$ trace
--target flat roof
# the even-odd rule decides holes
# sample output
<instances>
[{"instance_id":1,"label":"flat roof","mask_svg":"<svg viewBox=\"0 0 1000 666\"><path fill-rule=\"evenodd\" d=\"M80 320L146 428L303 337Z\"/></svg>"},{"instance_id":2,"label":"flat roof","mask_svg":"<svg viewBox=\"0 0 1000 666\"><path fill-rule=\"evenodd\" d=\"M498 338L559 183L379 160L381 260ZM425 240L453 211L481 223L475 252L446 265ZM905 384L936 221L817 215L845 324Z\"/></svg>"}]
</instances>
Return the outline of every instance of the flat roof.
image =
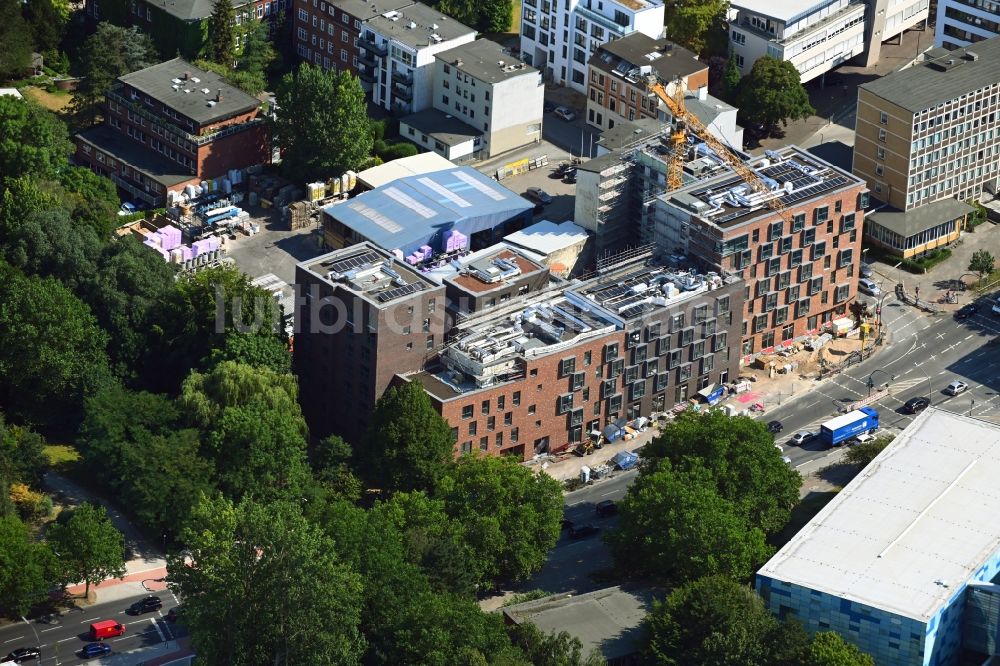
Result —
<instances>
[{"instance_id":1,"label":"flat roof","mask_svg":"<svg viewBox=\"0 0 1000 666\"><path fill-rule=\"evenodd\" d=\"M469 167L455 167L446 170L398 179L389 184L361 194L347 202L331 205L324 209L324 214L381 247L408 252L453 228L468 236L480 231L494 228L533 209L533 204L477 170Z\"/></svg>"},{"instance_id":2,"label":"flat roof","mask_svg":"<svg viewBox=\"0 0 1000 666\"><path fill-rule=\"evenodd\" d=\"M869 465L841 491L759 571L758 575L809 588L927 623L1000 547L1000 496L996 481L1000 474L1000 425L933 408L926 409Z\"/></svg>"},{"instance_id":3,"label":"flat roof","mask_svg":"<svg viewBox=\"0 0 1000 666\"><path fill-rule=\"evenodd\" d=\"M949 198L920 206L907 211L901 211L897 209L883 209L866 215L865 224L876 224L905 238L911 237L945 222L951 221L972 212L976 209L964 202L953 198Z\"/></svg>"},{"instance_id":4,"label":"flat roof","mask_svg":"<svg viewBox=\"0 0 1000 666\"><path fill-rule=\"evenodd\" d=\"M602 44L591 57L588 64L609 73L613 76L624 79L628 78L638 85L638 67L649 66L664 80L669 81L676 77L686 77L706 69L707 65L699 61L696 54L666 39L654 39L643 33L638 31Z\"/></svg>"},{"instance_id":5,"label":"flat roof","mask_svg":"<svg viewBox=\"0 0 1000 666\"><path fill-rule=\"evenodd\" d=\"M942 54L935 52L938 56L902 70L896 71L863 84L859 88L914 113L957 98L966 93L1000 82L1000 37L993 37L959 49Z\"/></svg>"},{"instance_id":6,"label":"flat roof","mask_svg":"<svg viewBox=\"0 0 1000 666\"><path fill-rule=\"evenodd\" d=\"M505 616L515 623L532 622L544 633L565 631L581 641L584 656L593 651L599 652L607 660L618 659L639 652L643 644L644 633L641 626L643 620L651 609L654 596L651 590L629 589L617 586L583 594L560 594L502 608Z\"/></svg>"},{"instance_id":7,"label":"flat roof","mask_svg":"<svg viewBox=\"0 0 1000 666\"><path fill-rule=\"evenodd\" d=\"M397 10L392 10L371 18L366 24L372 31L386 38L391 39L415 49L449 41L467 35L475 35L475 30L445 15L439 10L417 2ZM434 39L435 34L440 39Z\"/></svg>"},{"instance_id":8,"label":"flat roof","mask_svg":"<svg viewBox=\"0 0 1000 666\"><path fill-rule=\"evenodd\" d=\"M430 136L448 146L459 145L483 136L484 132L451 115L434 108L430 108L401 118L399 122L412 127L418 132Z\"/></svg>"},{"instance_id":9,"label":"flat roof","mask_svg":"<svg viewBox=\"0 0 1000 666\"><path fill-rule=\"evenodd\" d=\"M509 286L510 282L523 276L537 273L545 269L527 257L507 247L486 249L490 252L481 252L472 260L464 263L460 272L445 279L445 281L454 285L464 291L476 294L484 293Z\"/></svg>"},{"instance_id":10,"label":"flat roof","mask_svg":"<svg viewBox=\"0 0 1000 666\"><path fill-rule=\"evenodd\" d=\"M180 114L200 124L205 124L259 108L260 101L230 84L218 74L202 70L181 58L175 58L119 77L119 81L149 96L156 101L171 108ZM212 104L217 98L217 94L221 89L222 99ZM185 74L190 74L191 78L185 79Z\"/></svg>"},{"instance_id":11,"label":"flat roof","mask_svg":"<svg viewBox=\"0 0 1000 666\"><path fill-rule=\"evenodd\" d=\"M369 243L360 243L344 249L334 251L297 264L302 268L332 284L336 284L368 299L380 307L387 305L418 292L439 287L404 263L397 260L391 253Z\"/></svg>"},{"instance_id":12,"label":"flat roof","mask_svg":"<svg viewBox=\"0 0 1000 666\"><path fill-rule=\"evenodd\" d=\"M787 23L792 23L799 18L813 13L827 5L832 4L836 0L822 0L810 3L802 0L736 0L730 3L733 9L742 9Z\"/></svg>"},{"instance_id":13,"label":"flat roof","mask_svg":"<svg viewBox=\"0 0 1000 666\"><path fill-rule=\"evenodd\" d=\"M506 236L505 241L543 255L548 255L586 241L588 237L586 230L571 221L557 223L547 220L542 220L523 229Z\"/></svg>"},{"instance_id":14,"label":"flat roof","mask_svg":"<svg viewBox=\"0 0 1000 666\"><path fill-rule=\"evenodd\" d=\"M168 188L196 178L196 174L184 173L180 165L155 151L136 143L121 133L102 124L79 133L76 136L85 142L138 170L144 175Z\"/></svg>"},{"instance_id":15,"label":"flat roof","mask_svg":"<svg viewBox=\"0 0 1000 666\"><path fill-rule=\"evenodd\" d=\"M334 5L354 18L364 22L390 11L397 10L407 7L414 4L414 0L338 0ZM335 24L335 30L339 28Z\"/></svg>"},{"instance_id":16,"label":"flat roof","mask_svg":"<svg viewBox=\"0 0 1000 666\"><path fill-rule=\"evenodd\" d=\"M400 178L416 175L421 175L454 168L455 164L435 152L426 152L411 156L399 158L359 172L357 176L358 180L372 189L388 184Z\"/></svg>"},{"instance_id":17,"label":"flat roof","mask_svg":"<svg viewBox=\"0 0 1000 666\"><path fill-rule=\"evenodd\" d=\"M497 43L487 39L479 39L436 54L436 58L477 79L492 84L498 83L505 80L527 75L538 75L538 70L513 57L508 49Z\"/></svg>"}]
</instances>

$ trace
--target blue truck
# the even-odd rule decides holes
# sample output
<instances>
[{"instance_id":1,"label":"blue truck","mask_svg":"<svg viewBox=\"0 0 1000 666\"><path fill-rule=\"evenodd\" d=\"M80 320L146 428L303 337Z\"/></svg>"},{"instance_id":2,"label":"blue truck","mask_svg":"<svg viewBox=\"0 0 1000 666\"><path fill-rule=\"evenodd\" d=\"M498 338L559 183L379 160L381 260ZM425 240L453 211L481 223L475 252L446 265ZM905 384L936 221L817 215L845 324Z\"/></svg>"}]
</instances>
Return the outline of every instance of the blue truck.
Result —
<instances>
[{"instance_id":1,"label":"blue truck","mask_svg":"<svg viewBox=\"0 0 1000 666\"><path fill-rule=\"evenodd\" d=\"M832 419L821 426L819 437L820 441L828 446L837 446L850 439L875 430L879 427L879 416L877 411L870 407L862 407L856 410Z\"/></svg>"}]
</instances>

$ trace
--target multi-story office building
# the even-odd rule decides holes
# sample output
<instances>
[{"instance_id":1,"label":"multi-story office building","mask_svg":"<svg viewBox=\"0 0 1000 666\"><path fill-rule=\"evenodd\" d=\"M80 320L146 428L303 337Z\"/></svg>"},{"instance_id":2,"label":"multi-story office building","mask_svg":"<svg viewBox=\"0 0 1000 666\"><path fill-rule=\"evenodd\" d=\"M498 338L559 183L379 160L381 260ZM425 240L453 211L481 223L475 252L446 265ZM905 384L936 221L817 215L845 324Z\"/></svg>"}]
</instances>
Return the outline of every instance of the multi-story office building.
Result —
<instances>
[{"instance_id":1,"label":"multi-story office building","mask_svg":"<svg viewBox=\"0 0 1000 666\"><path fill-rule=\"evenodd\" d=\"M186 186L226 175L228 171L270 162L269 134L260 111L260 101L228 83L217 74L200 70L179 57L120 77L107 93L104 124L76 134L76 162L108 177L129 197L153 206L165 205L168 191L179 191Z\"/></svg>"},{"instance_id":2,"label":"multi-story office building","mask_svg":"<svg viewBox=\"0 0 1000 666\"><path fill-rule=\"evenodd\" d=\"M993 0L938 0L935 29L935 46L951 50L960 48L1000 35L1000 3Z\"/></svg>"},{"instance_id":3,"label":"multi-story office building","mask_svg":"<svg viewBox=\"0 0 1000 666\"><path fill-rule=\"evenodd\" d=\"M208 35L208 23L215 3L210 0L86 0L85 7L86 15L93 21L105 20L122 26L135 26L150 35L160 54L165 57L180 56L192 60L200 57L207 45ZM237 54L241 48L249 25L254 21L269 21L273 27L291 4L291 0L232 0L235 13L235 30Z\"/></svg>"},{"instance_id":4,"label":"multi-story office building","mask_svg":"<svg viewBox=\"0 0 1000 666\"><path fill-rule=\"evenodd\" d=\"M476 31L445 15L441 11L419 3L378 15L364 23L360 42L359 75L363 82L371 86L371 102L388 110L401 114L414 113L432 107L432 101L435 55L474 40Z\"/></svg>"},{"instance_id":5,"label":"multi-story office building","mask_svg":"<svg viewBox=\"0 0 1000 666\"><path fill-rule=\"evenodd\" d=\"M869 229L879 242L902 255L915 254L956 239L960 229L959 221L970 208L956 209L953 200L968 201L996 195L1000 173L1000 38L993 38L959 50L931 49L921 63L859 86L853 173L865 179L874 196L907 215L906 224L890 224L884 229ZM881 212L872 216L872 223L880 226Z\"/></svg>"},{"instance_id":6,"label":"multi-story office building","mask_svg":"<svg viewBox=\"0 0 1000 666\"><path fill-rule=\"evenodd\" d=\"M583 94L587 92L588 63L600 45L610 40L638 32L657 39L663 34L664 6L661 0L532 0L525 0L522 5L521 52L523 60L542 71L546 79L572 88Z\"/></svg>"},{"instance_id":7,"label":"multi-story office building","mask_svg":"<svg viewBox=\"0 0 1000 666\"><path fill-rule=\"evenodd\" d=\"M360 442L368 426L368 419L378 399L390 385L396 373L419 370L444 340L445 288L428 279L418 271L394 258L392 254L368 243L358 245L326 254L298 264L296 268L296 296L294 364L302 389L300 399L312 433L319 437L335 432L354 444Z\"/></svg>"},{"instance_id":8,"label":"multi-story office building","mask_svg":"<svg viewBox=\"0 0 1000 666\"><path fill-rule=\"evenodd\" d=\"M668 93L674 94L673 86L678 79L683 90L696 92L708 86L708 66L699 61L695 54L664 39L655 39L643 33L637 32L627 36L609 41L600 46L588 62L586 122L601 129L611 129L622 122L645 118L660 118L670 115L658 98L647 90L644 76L652 73L667 84Z\"/></svg>"},{"instance_id":9,"label":"multi-story office building","mask_svg":"<svg viewBox=\"0 0 1000 666\"><path fill-rule=\"evenodd\" d=\"M694 275L649 262L649 254L639 255L632 261L603 269L597 278L570 286L557 285L460 320L435 362L422 372L406 374L404 379L421 383L454 432L457 456L477 449L492 455L512 455L524 459L582 441L615 421L665 411L736 377L738 366L737 340L743 292L739 279L710 274Z\"/></svg>"},{"instance_id":10,"label":"multi-story office building","mask_svg":"<svg viewBox=\"0 0 1000 666\"><path fill-rule=\"evenodd\" d=\"M334 2L303 0L295 0L293 8L294 16L293 30L296 52L302 59L325 69L345 70L358 75L359 40L362 25L372 18L413 4L413 0L338 0Z\"/></svg>"},{"instance_id":11,"label":"multi-story office building","mask_svg":"<svg viewBox=\"0 0 1000 666\"><path fill-rule=\"evenodd\" d=\"M732 3L729 15L730 49L742 74L748 74L757 60L764 55L794 63L803 82L811 80L857 56L864 54L864 65L870 66L877 62L883 42L925 21L929 13L929 0L811 0L804 2L793 0L737 0Z\"/></svg>"},{"instance_id":12,"label":"multi-story office building","mask_svg":"<svg viewBox=\"0 0 1000 666\"><path fill-rule=\"evenodd\" d=\"M541 140L544 103L544 85L537 70L514 58L501 45L486 39L479 39L439 53L434 58L432 108L400 119L400 136L453 161L469 157L488 158Z\"/></svg>"},{"instance_id":13,"label":"multi-story office building","mask_svg":"<svg viewBox=\"0 0 1000 666\"><path fill-rule=\"evenodd\" d=\"M810 521L756 574L756 587L771 611L782 619L798 619L809 633L833 631L874 658L874 663L896 666L952 666L995 663L1000 650L997 629L1000 622L1000 535L995 517L1000 509L1000 495L995 492L1000 466L1000 428L994 423L932 408L918 415L901 434Z\"/></svg>"},{"instance_id":14,"label":"multi-story office building","mask_svg":"<svg viewBox=\"0 0 1000 666\"><path fill-rule=\"evenodd\" d=\"M767 194L753 193L745 182L732 172L706 179L658 197L656 209L656 241L661 250L691 255L716 270L742 277L745 282L745 307L742 317L742 353L744 358L819 331L822 325L848 313L848 306L855 299L861 251L861 231L869 195L864 181L796 147L788 147L747 162L771 190ZM768 199L777 199L785 209L781 215L766 204Z\"/></svg>"}]
</instances>

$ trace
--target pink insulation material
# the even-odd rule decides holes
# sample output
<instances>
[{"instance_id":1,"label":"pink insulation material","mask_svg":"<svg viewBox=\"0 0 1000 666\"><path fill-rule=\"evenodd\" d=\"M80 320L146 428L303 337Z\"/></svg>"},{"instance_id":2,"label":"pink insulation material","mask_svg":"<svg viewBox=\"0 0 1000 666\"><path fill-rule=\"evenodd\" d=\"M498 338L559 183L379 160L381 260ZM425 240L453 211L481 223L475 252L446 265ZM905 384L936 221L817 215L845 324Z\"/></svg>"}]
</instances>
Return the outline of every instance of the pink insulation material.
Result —
<instances>
[{"instance_id":1,"label":"pink insulation material","mask_svg":"<svg viewBox=\"0 0 1000 666\"><path fill-rule=\"evenodd\" d=\"M150 239L146 239L143 244L157 251L163 257L164 261L169 261L169 253L157 244L156 240Z\"/></svg>"},{"instance_id":2,"label":"pink insulation material","mask_svg":"<svg viewBox=\"0 0 1000 666\"><path fill-rule=\"evenodd\" d=\"M162 240L158 232L154 232L146 235L144 240L144 244L151 247L162 247Z\"/></svg>"},{"instance_id":3,"label":"pink insulation material","mask_svg":"<svg viewBox=\"0 0 1000 666\"><path fill-rule=\"evenodd\" d=\"M181 255L182 261L187 261L193 258L194 254L193 249L189 246L182 245L179 249L181 250Z\"/></svg>"},{"instance_id":4,"label":"pink insulation material","mask_svg":"<svg viewBox=\"0 0 1000 666\"><path fill-rule=\"evenodd\" d=\"M405 260L408 264L412 265L416 265L421 261L421 257L418 257L416 253L410 254L412 255L407 256Z\"/></svg>"},{"instance_id":5,"label":"pink insulation material","mask_svg":"<svg viewBox=\"0 0 1000 666\"><path fill-rule=\"evenodd\" d=\"M181 241L182 235L181 230L171 225L168 225L160 229L158 233L161 239L161 247L169 251L181 245Z\"/></svg>"},{"instance_id":6,"label":"pink insulation material","mask_svg":"<svg viewBox=\"0 0 1000 666\"><path fill-rule=\"evenodd\" d=\"M449 253L466 249L468 241L467 236L456 230L452 229L444 233L444 239L442 245L442 251Z\"/></svg>"},{"instance_id":7,"label":"pink insulation material","mask_svg":"<svg viewBox=\"0 0 1000 666\"><path fill-rule=\"evenodd\" d=\"M433 255L433 249L428 245L424 245L419 248L419 252L423 253L423 259L430 259Z\"/></svg>"}]
</instances>

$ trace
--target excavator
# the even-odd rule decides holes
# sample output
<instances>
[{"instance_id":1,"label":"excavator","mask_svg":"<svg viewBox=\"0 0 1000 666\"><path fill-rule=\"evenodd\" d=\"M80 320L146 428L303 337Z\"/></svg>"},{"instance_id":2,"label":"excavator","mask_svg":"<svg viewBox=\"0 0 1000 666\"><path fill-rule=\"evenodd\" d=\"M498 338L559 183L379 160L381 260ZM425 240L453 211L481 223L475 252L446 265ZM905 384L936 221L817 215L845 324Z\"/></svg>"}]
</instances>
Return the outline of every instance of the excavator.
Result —
<instances>
[{"instance_id":1,"label":"excavator","mask_svg":"<svg viewBox=\"0 0 1000 666\"><path fill-rule=\"evenodd\" d=\"M692 134L711 148L732 170L736 172L753 191L762 194L768 194L772 192L771 188L727 146L713 135L696 116L685 109L684 98L685 89L683 82L677 77L671 83L674 95L670 94L660 79L654 74L646 76L646 87L663 102L673 117L674 122L671 139L672 148L668 164L667 183L670 190L677 189L683 185L682 175L684 158L687 148L687 133ZM778 196L764 198L764 203L788 223L792 223L792 216Z\"/></svg>"}]
</instances>

